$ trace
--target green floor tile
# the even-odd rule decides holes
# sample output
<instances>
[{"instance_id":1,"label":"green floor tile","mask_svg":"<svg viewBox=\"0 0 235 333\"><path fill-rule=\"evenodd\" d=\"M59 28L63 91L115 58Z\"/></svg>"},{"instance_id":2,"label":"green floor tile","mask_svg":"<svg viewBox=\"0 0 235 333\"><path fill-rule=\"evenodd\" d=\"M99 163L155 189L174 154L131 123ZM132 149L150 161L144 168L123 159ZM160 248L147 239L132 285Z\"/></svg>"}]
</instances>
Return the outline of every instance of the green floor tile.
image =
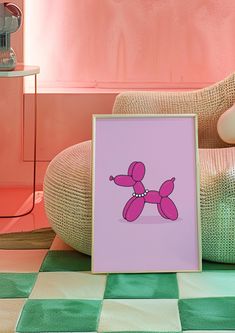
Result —
<instances>
[{"instance_id":1,"label":"green floor tile","mask_svg":"<svg viewBox=\"0 0 235 333\"><path fill-rule=\"evenodd\" d=\"M182 327L183 330L235 330L235 297L222 297L220 298L212 298L190 299L179 300L179 308Z\"/></svg>"},{"instance_id":2,"label":"green floor tile","mask_svg":"<svg viewBox=\"0 0 235 333\"><path fill-rule=\"evenodd\" d=\"M176 274L170 273L165 274L108 274L107 280L105 294L104 298L109 299L162 299L178 299L178 287L177 283Z\"/></svg>"},{"instance_id":3,"label":"green floor tile","mask_svg":"<svg viewBox=\"0 0 235 333\"><path fill-rule=\"evenodd\" d=\"M66 271L90 271L91 269L91 257L87 255L80 253L76 251L49 251L40 269L40 272Z\"/></svg>"},{"instance_id":4,"label":"green floor tile","mask_svg":"<svg viewBox=\"0 0 235 333\"><path fill-rule=\"evenodd\" d=\"M18 323L16 331L21 332L33 333L40 332L93 332L97 330L98 320L100 311L101 303L100 301L64 300L28 300L25 305Z\"/></svg>"},{"instance_id":5,"label":"green floor tile","mask_svg":"<svg viewBox=\"0 0 235 333\"><path fill-rule=\"evenodd\" d=\"M31 292L37 277L37 274L31 273L0 273L0 298L27 298Z\"/></svg>"},{"instance_id":6,"label":"green floor tile","mask_svg":"<svg viewBox=\"0 0 235 333\"><path fill-rule=\"evenodd\" d=\"M203 261L202 264L202 269L203 271L214 270L235 270L235 264L228 264L212 262L207 261Z\"/></svg>"}]
</instances>

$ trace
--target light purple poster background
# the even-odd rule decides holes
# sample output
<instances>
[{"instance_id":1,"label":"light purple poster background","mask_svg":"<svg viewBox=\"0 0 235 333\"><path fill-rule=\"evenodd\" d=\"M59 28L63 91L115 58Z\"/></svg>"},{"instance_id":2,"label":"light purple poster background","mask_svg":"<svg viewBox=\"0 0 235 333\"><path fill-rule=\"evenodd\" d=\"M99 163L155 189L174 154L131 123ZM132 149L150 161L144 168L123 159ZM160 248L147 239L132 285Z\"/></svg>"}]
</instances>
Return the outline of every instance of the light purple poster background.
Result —
<instances>
[{"instance_id":1,"label":"light purple poster background","mask_svg":"<svg viewBox=\"0 0 235 333\"><path fill-rule=\"evenodd\" d=\"M137 118L139 117L117 118L96 118L95 128L94 189L94 233L93 256L93 272L130 272L199 270L199 259L196 198L197 198L196 185L195 136L195 117L162 117ZM142 181L146 189L157 191L165 180L176 177L174 192L169 196L178 208L179 216L177 220L173 221L162 218L159 214L155 204L146 204L140 217L135 222L128 222L122 218L122 210L134 191L132 187L121 187L108 180L110 175L114 176L127 173L129 165L134 161L140 161L145 164L146 172Z\"/></svg>"}]
</instances>

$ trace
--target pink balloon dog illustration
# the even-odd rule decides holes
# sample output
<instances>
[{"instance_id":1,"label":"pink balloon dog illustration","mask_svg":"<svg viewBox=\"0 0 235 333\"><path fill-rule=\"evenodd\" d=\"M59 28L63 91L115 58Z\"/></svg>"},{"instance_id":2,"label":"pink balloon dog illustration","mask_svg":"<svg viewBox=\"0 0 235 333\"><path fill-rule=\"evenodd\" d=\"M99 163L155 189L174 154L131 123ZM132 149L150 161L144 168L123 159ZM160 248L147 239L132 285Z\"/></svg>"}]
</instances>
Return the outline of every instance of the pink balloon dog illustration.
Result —
<instances>
[{"instance_id":1,"label":"pink balloon dog illustration","mask_svg":"<svg viewBox=\"0 0 235 333\"><path fill-rule=\"evenodd\" d=\"M159 191L153 190L146 190L142 182L145 174L145 167L144 163L135 161L130 164L128 171L128 175L118 175L114 177L110 175L109 180L120 186L129 187L133 187L134 190L133 197L128 200L123 210L123 218L130 222L134 221L139 217L143 210L145 203L156 204L159 213L163 218L172 220L176 220L178 217L178 211L174 203L168 196L173 192L174 188L174 184L175 178L171 178L170 180L166 180L161 186Z\"/></svg>"}]
</instances>

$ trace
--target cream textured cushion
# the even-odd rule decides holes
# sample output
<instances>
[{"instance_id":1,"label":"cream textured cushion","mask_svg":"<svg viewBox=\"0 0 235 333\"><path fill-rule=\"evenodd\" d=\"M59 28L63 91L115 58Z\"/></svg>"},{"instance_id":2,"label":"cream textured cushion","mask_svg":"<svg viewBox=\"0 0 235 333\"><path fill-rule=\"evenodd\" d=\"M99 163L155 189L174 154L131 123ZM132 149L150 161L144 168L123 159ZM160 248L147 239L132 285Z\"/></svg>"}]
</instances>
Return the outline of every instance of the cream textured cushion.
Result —
<instances>
[{"instance_id":1,"label":"cream textured cushion","mask_svg":"<svg viewBox=\"0 0 235 333\"><path fill-rule=\"evenodd\" d=\"M55 232L69 245L79 251L86 254L91 254L91 216L92 208L91 185L91 141L88 141L72 146L59 153L50 163L47 170L44 181L44 191L45 207L48 218Z\"/></svg>"},{"instance_id":2,"label":"cream textured cushion","mask_svg":"<svg viewBox=\"0 0 235 333\"><path fill-rule=\"evenodd\" d=\"M130 114L187 114L196 113L198 116L198 125L199 147L202 148L214 148L229 147L230 145L224 142L219 136L217 130L217 124L219 117L233 105L235 101L235 73L234 73L222 81L203 89L187 92L182 91L178 92L145 91L143 92L138 91L121 93L117 96L113 110L113 113Z\"/></svg>"}]
</instances>

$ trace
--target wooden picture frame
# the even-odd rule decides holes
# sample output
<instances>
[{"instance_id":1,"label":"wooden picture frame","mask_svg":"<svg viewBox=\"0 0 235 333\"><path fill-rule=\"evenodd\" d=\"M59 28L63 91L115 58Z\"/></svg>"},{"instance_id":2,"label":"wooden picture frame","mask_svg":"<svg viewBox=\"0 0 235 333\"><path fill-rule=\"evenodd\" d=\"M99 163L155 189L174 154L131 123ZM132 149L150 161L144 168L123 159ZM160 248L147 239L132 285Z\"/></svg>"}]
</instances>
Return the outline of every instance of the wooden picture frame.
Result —
<instances>
[{"instance_id":1,"label":"wooden picture frame","mask_svg":"<svg viewBox=\"0 0 235 333\"><path fill-rule=\"evenodd\" d=\"M117 115L93 115L93 171L92 192L93 196L92 211L93 218L92 247L92 273L121 273L201 271L201 248L200 227L198 157L197 116L193 114L183 115L158 115L154 114L142 115Z\"/></svg>"}]
</instances>

